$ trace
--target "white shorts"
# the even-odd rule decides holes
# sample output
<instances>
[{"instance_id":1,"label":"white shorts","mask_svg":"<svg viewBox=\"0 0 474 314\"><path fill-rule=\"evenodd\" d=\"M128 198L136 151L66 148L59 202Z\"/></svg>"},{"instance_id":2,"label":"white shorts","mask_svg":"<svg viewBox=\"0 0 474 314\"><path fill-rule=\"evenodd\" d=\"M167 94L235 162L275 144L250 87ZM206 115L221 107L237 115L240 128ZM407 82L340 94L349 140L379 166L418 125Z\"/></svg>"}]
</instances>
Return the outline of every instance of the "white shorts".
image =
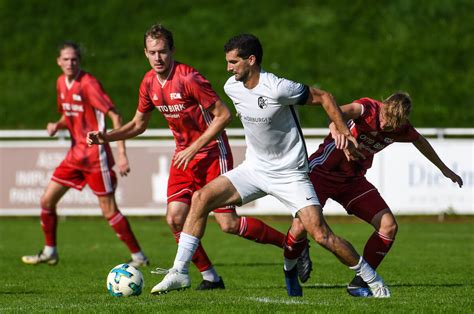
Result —
<instances>
[{"instance_id":1,"label":"white shorts","mask_svg":"<svg viewBox=\"0 0 474 314\"><path fill-rule=\"evenodd\" d=\"M244 162L236 168L227 172L222 175L228 178L236 189L242 200L242 205L250 202L267 195L272 195L289 208L293 217L296 217L297 212L303 208L312 205L320 205L316 193L307 173L301 172L291 172L287 173L281 172L267 172L256 169Z\"/></svg>"}]
</instances>

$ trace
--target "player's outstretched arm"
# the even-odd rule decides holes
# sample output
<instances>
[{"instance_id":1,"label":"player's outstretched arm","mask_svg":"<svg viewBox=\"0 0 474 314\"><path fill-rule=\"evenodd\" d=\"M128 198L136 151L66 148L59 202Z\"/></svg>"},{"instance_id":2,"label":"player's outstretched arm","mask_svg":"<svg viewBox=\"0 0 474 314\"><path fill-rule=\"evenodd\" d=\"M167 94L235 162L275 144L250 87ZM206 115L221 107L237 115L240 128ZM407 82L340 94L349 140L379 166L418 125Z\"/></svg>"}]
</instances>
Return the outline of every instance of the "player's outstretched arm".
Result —
<instances>
[{"instance_id":1,"label":"player's outstretched arm","mask_svg":"<svg viewBox=\"0 0 474 314\"><path fill-rule=\"evenodd\" d=\"M413 142L414 146L429 160L437 167L439 168L443 175L450 179L461 187L462 187L463 183L462 178L445 165L431 145L429 143L426 138L420 135L418 139Z\"/></svg>"},{"instance_id":2,"label":"player's outstretched arm","mask_svg":"<svg viewBox=\"0 0 474 314\"><path fill-rule=\"evenodd\" d=\"M216 138L232 120L232 116L228 107L220 100L218 100L206 110L210 111L214 117L211 123L203 134L187 148L179 152L174 156L173 165L179 169L182 165L185 170L188 164L199 150L206 145L212 140Z\"/></svg>"},{"instance_id":3,"label":"player's outstretched arm","mask_svg":"<svg viewBox=\"0 0 474 314\"><path fill-rule=\"evenodd\" d=\"M97 131L88 132L86 141L88 145L100 145L109 142L128 139L136 136L142 133L146 130L151 114L150 112L143 113L137 110L135 116L131 121L119 128L106 133L104 133Z\"/></svg>"},{"instance_id":4,"label":"player's outstretched arm","mask_svg":"<svg viewBox=\"0 0 474 314\"><path fill-rule=\"evenodd\" d=\"M126 152L125 141L121 140L117 142L117 148L118 152L117 161L117 165L119 172L121 176L126 176L130 171L130 167ZM112 121L113 127L114 129L118 129L122 127L122 116L115 110L117 109L112 109L107 112L107 114Z\"/></svg>"},{"instance_id":5,"label":"player's outstretched arm","mask_svg":"<svg viewBox=\"0 0 474 314\"><path fill-rule=\"evenodd\" d=\"M314 88L310 88L310 95L308 98L307 104L312 105L322 105L332 123L334 123L338 133L346 138L345 139L344 143L338 145L345 145L344 152L348 160L357 160L360 158L365 158L362 153L358 151L358 144L356 140L353 136L348 128L340 108L336 103L332 95L325 91L318 89Z\"/></svg>"}]
</instances>

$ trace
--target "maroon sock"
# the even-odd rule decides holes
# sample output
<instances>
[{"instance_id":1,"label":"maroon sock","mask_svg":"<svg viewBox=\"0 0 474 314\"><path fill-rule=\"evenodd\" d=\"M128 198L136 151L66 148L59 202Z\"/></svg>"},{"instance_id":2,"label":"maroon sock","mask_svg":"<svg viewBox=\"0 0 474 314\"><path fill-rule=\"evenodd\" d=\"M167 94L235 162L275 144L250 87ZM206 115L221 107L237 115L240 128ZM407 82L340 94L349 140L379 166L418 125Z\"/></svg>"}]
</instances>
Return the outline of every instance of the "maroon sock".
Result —
<instances>
[{"instance_id":1,"label":"maroon sock","mask_svg":"<svg viewBox=\"0 0 474 314\"><path fill-rule=\"evenodd\" d=\"M212 267L212 263L206 253L200 242L192 258L192 260L193 264L197 267L200 272L202 272L211 268ZM176 232L174 234L176 242L179 243L179 240L181 232Z\"/></svg>"},{"instance_id":2,"label":"maroon sock","mask_svg":"<svg viewBox=\"0 0 474 314\"><path fill-rule=\"evenodd\" d=\"M368 240L365 246L364 251L363 257L373 269L376 269L388 253L395 239L391 239L375 231Z\"/></svg>"},{"instance_id":3,"label":"maroon sock","mask_svg":"<svg viewBox=\"0 0 474 314\"><path fill-rule=\"evenodd\" d=\"M49 209L45 208L42 208L40 217L41 221L41 226L43 230L45 237L45 245L50 246L56 246L56 239L57 223L57 219L56 208Z\"/></svg>"},{"instance_id":4,"label":"maroon sock","mask_svg":"<svg viewBox=\"0 0 474 314\"><path fill-rule=\"evenodd\" d=\"M239 232L239 236L243 237L247 239L252 240L258 243L267 244L271 244L281 248L283 248L285 240L285 235L269 226L260 220L254 218L248 217L241 217L240 220Z\"/></svg>"},{"instance_id":5,"label":"maroon sock","mask_svg":"<svg viewBox=\"0 0 474 314\"><path fill-rule=\"evenodd\" d=\"M284 252L284 256L288 259L297 259L301 254L303 250L307 247L308 243L306 237L300 238L302 239L297 239L288 231L285 239Z\"/></svg>"},{"instance_id":6,"label":"maroon sock","mask_svg":"<svg viewBox=\"0 0 474 314\"><path fill-rule=\"evenodd\" d=\"M113 215L107 219L111 227L112 227L119 238L122 241L126 244L131 253L136 253L141 251L140 247L132 231L128 221L125 216L123 216L119 210Z\"/></svg>"}]
</instances>

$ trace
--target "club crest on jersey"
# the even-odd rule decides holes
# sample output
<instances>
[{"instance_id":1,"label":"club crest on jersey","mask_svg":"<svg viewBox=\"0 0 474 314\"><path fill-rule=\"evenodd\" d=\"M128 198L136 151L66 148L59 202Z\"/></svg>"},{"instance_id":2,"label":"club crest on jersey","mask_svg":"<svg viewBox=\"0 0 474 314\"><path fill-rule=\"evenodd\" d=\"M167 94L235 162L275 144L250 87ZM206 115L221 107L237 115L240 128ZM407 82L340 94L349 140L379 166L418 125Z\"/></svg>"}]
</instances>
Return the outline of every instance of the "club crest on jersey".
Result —
<instances>
[{"instance_id":1,"label":"club crest on jersey","mask_svg":"<svg viewBox=\"0 0 474 314\"><path fill-rule=\"evenodd\" d=\"M258 99L258 106L262 109L263 109L267 108L268 104L268 100L265 98L261 96Z\"/></svg>"},{"instance_id":2,"label":"club crest on jersey","mask_svg":"<svg viewBox=\"0 0 474 314\"><path fill-rule=\"evenodd\" d=\"M61 99L65 99L63 92L62 94L61 92L60 97Z\"/></svg>"},{"instance_id":3,"label":"club crest on jersey","mask_svg":"<svg viewBox=\"0 0 474 314\"><path fill-rule=\"evenodd\" d=\"M379 133L375 131L374 132L370 132L370 134L373 136L375 136Z\"/></svg>"},{"instance_id":4,"label":"club crest on jersey","mask_svg":"<svg viewBox=\"0 0 474 314\"><path fill-rule=\"evenodd\" d=\"M171 100L178 99L182 99L181 94L179 93L170 93L170 98Z\"/></svg>"},{"instance_id":5,"label":"club crest on jersey","mask_svg":"<svg viewBox=\"0 0 474 314\"><path fill-rule=\"evenodd\" d=\"M73 100L76 101L80 101L78 102L82 101L82 99L80 95L74 94L73 95Z\"/></svg>"},{"instance_id":6,"label":"club crest on jersey","mask_svg":"<svg viewBox=\"0 0 474 314\"><path fill-rule=\"evenodd\" d=\"M158 96L155 94L154 94L152 99L155 101L159 100L158 99Z\"/></svg>"}]
</instances>

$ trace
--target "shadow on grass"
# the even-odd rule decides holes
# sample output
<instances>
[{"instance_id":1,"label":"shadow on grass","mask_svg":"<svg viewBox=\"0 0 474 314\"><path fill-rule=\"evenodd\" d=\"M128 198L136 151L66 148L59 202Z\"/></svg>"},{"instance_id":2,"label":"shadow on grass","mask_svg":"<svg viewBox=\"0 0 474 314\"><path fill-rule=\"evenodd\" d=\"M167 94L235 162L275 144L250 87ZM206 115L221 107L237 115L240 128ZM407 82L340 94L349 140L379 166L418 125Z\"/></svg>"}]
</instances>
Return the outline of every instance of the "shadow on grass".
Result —
<instances>
[{"instance_id":1,"label":"shadow on grass","mask_svg":"<svg viewBox=\"0 0 474 314\"><path fill-rule=\"evenodd\" d=\"M389 288L396 287L438 287L442 288L463 287L467 287L474 286L474 283L441 283L437 284L423 283L416 284L404 283L399 283L397 284L389 284ZM307 289L337 289L344 288L348 285L342 284L317 284L305 285L303 284L304 288Z\"/></svg>"},{"instance_id":2,"label":"shadow on grass","mask_svg":"<svg viewBox=\"0 0 474 314\"><path fill-rule=\"evenodd\" d=\"M223 262L225 263L214 263L215 266L228 266L247 267L256 267L273 266L277 265L282 266L282 262L257 262L237 263L227 263Z\"/></svg>"}]
</instances>

